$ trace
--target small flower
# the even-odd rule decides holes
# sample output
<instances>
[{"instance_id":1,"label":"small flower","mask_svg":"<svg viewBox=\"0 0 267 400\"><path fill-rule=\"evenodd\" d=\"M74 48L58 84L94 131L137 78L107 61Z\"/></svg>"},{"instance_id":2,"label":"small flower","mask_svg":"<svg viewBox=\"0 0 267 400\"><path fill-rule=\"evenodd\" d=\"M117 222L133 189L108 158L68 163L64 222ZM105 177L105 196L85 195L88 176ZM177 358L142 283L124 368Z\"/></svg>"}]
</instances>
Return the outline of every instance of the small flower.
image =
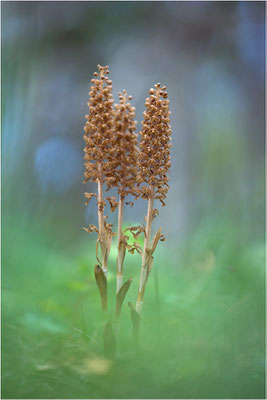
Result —
<instances>
[{"instance_id":1,"label":"small flower","mask_svg":"<svg viewBox=\"0 0 267 400\"><path fill-rule=\"evenodd\" d=\"M105 199L109 202L111 211L113 213L116 209L118 205L118 202L116 201L116 197L114 196L110 197L108 197Z\"/></svg>"},{"instance_id":2,"label":"small flower","mask_svg":"<svg viewBox=\"0 0 267 400\"><path fill-rule=\"evenodd\" d=\"M97 195L95 193L91 193L85 192L84 194L86 198L87 199L85 204L87 205L90 201L92 198L92 197L96 197L97 199Z\"/></svg>"},{"instance_id":3,"label":"small flower","mask_svg":"<svg viewBox=\"0 0 267 400\"><path fill-rule=\"evenodd\" d=\"M98 231L97 227L91 224L90 224L88 228L83 227L83 230L87 232L87 233L91 233L95 231L96 232L98 233Z\"/></svg>"}]
</instances>

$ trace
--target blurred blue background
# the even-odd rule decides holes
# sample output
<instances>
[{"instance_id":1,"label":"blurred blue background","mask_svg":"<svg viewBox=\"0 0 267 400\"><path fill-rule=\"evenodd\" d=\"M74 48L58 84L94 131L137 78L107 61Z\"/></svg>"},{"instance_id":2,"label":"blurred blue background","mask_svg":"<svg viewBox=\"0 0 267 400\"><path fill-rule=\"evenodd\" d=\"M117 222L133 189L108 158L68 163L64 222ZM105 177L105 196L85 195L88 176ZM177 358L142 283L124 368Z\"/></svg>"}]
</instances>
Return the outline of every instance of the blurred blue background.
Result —
<instances>
[{"instance_id":1,"label":"blurred blue background","mask_svg":"<svg viewBox=\"0 0 267 400\"><path fill-rule=\"evenodd\" d=\"M217 296L226 296L222 302L235 298L236 303L251 293L257 293L251 315L251 326L255 327L257 350L251 352L258 360L252 369L258 368L258 381L250 383L251 395L263 396L264 280L264 145L265 111L265 2L2 2L2 198L4 314L7 321L4 366L7 375L4 396L48 396L50 389L44 387L29 394L26 383L16 386L23 369L13 350L18 338L12 329L31 331L36 324L60 331L59 325L39 319L51 311L64 324L71 306L72 291L85 293L96 290L93 281L89 291L87 279L94 263L95 235L89 236L80 228L89 223L96 223L96 206L94 201L85 207L83 193L96 190L95 185L83 184L83 133L90 81L97 64L109 65L113 82L114 98L118 102L118 92L124 89L132 96L140 131L145 99L156 81L166 85L170 101L172 136L172 162L167 207L161 208L153 229L160 225L168 241L160 246L159 256L167 262L175 283L179 269L186 272L204 262L206 272L210 265L231 269L240 267L236 281L213 279L226 287ZM199 287L178 300L176 287L161 286L171 297L165 302L174 306L204 289L194 275L183 283L191 290L192 279ZM146 211L146 201L138 200L134 207L126 210L125 223L140 223ZM183 389L181 396L219 396L205 387L192 393ZM225 392L226 397L244 396L249 390L242 392L241 385L233 391ZM161 396L180 396L171 385ZM20 365L20 372L11 374L13 363ZM250 272L243 278L242 268L245 263ZM146 397L153 396L153 389L141 393ZM246 278L249 282L243 292L240 288ZM108 395L101 391L93 392L95 397ZM159 267L159 280L167 274ZM64 396L60 390L58 394L51 389L51 396ZM112 396L118 397L126 395L115 391ZM20 339L27 349L29 345L26 339ZM252 374L246 370L243 382ZM69 277L65 287L61 281ZM245 304L243 316L249 311ZM116 215L109 219L115 223ZM209 306L205 302L202 311Z\"/></svg>"},{"instance_id":2,"label":"blurred blue background","mask_svg":"<svg viewBox=\"0 0 267 400\"><path fill-rule=\"evenodd\" d=\"M243 225L244 234L263 235L264 123L264 3L234 2L229 3L201 2L161 2L157 3L125 2L30 2L14 3L2 2L2 103L4 211L12 213L23 212L26 225L32 219L46 217L53 226L56 217L60 226L55 241L81 241L83 236L80 227L84 223L86 210L82 203L85 187L82 183L83 175L83 129L90 79L98 63L110 66L116 102L118 92L125 88L132 95L140 130L144 103L149 89L157 81L167 85L172 115L171 122L173 133L171 184L167 207L161 211L159 221L163 221L167 235L181 241L183 233L211 214L224 212ZM87 210L87 220L96 212Z\"/></svg>"}]
</instances>

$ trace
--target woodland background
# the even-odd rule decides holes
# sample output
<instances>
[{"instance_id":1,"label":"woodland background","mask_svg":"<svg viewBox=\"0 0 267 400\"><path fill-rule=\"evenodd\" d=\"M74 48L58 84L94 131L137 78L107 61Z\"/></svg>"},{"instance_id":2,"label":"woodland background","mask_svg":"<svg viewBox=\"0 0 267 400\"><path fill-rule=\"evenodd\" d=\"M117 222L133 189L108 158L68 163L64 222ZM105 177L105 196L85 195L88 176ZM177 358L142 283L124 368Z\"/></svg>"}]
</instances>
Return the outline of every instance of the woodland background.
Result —
<instances>
[{"instance_id":1,"label":"woodland background","mask_svg":"<svg viewBox=\"0 0 267 400\"><path fill-rule=\"evenodd\" d=\"M264 268L264 111L265 105L264 2L4 2L2 6L2 337L2 398L264 398L265 357L264 338L265 273ZM141 352L136 355L131 344L131 322L128 307L124 304L121 329L122 345L117 360L107 360L102 352L99 296L93 275L96 237L83 232L81 227L96 223L96 204L84 205L83 191L95 191L95 185L83 185L83 133L90 80L97 64L109 65L116 102L118 92L125 88L132 95L140 131L145 99L156 81L166 85L169 94L173 134L172 163L167 206L160 209L154 228L161 226L167 242L159 244L146 294L143 315ZM134 280L127 299L135 302L140 264L139 256L126 255L125 277L133 276ZM140 224L146 211L146 202L140 199L133 208L127 208L125 223ZM115 290L115 264L116 252L115 241L111 253L110 291Z\"/></svg>"}]
</instances>

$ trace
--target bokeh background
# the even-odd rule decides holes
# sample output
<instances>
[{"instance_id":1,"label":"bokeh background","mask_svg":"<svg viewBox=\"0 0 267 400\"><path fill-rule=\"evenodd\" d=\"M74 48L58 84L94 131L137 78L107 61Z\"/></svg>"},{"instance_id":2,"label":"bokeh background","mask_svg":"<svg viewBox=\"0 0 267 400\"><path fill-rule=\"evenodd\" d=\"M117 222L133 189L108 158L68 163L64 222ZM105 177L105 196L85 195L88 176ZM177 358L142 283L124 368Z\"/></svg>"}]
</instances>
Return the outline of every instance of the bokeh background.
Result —
<instances>
[{"instance_id":1,"label":"bokeh background","mask_svg":"<svg viewBox=\"0 0 267 400\"><path fill-rule=\"evenodd\" d=\"M265 43L265 2L3 2L2 8L2 276L2 398L264 398L265 384L264 211ZM101 336L103 325L93 271L95 260L95 237L84 232L81 227L96 222L96 204L84 205L83 192L96 190L93 184L83 184L83 132L90 81L97 64L109 65L116 102L118 92L125 88L132 95L140 130L144 104L149 88L159 81L166 86L169 94L173 135L172 162L167 206L161 209L153 230L161 225L167 241L159 245L146 293L142 322L141 347L136 355L131 343L131 322L128 307L123 305L120 351L114 361L103 355ZM140 263L139 256L126 255L125 275L135 277L127 299L135 302ZM141 200L126 211L125 224L141 223L146 210L146 202ZM115 290L116 247L114 242L110 259L109 289L111 297ZM110 221L116 223L116 216L112 215Z\"/></svg>"}]
</instances>

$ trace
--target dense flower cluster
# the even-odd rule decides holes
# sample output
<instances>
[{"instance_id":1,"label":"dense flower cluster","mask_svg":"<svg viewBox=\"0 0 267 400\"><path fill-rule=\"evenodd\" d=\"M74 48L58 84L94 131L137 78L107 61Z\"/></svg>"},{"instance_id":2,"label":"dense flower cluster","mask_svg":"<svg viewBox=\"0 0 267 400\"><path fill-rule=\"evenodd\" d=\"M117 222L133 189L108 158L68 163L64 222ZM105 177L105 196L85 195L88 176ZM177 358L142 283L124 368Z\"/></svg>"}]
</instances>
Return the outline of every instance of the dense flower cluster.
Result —
<instances>
[{"instance_id":1,"label":"dense flower cluster","mask_svg":"<svg viewBox=\"0 0 267 400\"><path fill-rule=\"evenodd\" d=\"M137 133L135 133L137 122L134 120L135 116L135 108L131 106L129 101L133 98L127 95L126 91L124 89L123 93L119 93L119 104L115 104L114 121L114 133L112 137L110 153L109 159L110 173L107 173L106 183L108 187L118 187L118 194L124 198L129 194L134 194L135 190L137 173L138 147Z\"/></svg>"},{"instance_id":2,"label":"dense flower cluster","mask_svg":"<svg viewBox=\"0 0 267 400\"><path fill-rule=\"evenodd\" d=\"M139 159L139 185L146 182L146 186L140 186L139 193L143 198L149 198L152 189L155 194L155 198L160 200L163 206L168 189L168 180L167 173L171 165L170 156L171 139L170 137L172 132L169 124L170 120L169 101L167 97L166 87L157 83L154 88L150 89L150 97L146 99L145 105L147 109L144 113L144 118L142 131L140 132L141 136Z\"/></svg>"},{"instance_id":3,"label":"dense flower cluster","mask_svg":"<svg viewBox=\"0 0 267 400\"><path fill-rule=\"evenodd\" d=\"M108 156L110 148L111 139L113 128L113 121L114 115L113 106L112 81L107 76L109 73L108 67L97 66L99 71L94 73L95 78L91 80L92 84L89 94L90 98L88 103L89 109L89 114L84 117L88 120L87 121L84 128L85 132L84 139L86 143L85 151L85 181L97 182L98 177L104 182L106 175L110 168L108 160Z\"/></svg>"}]
</instances>

